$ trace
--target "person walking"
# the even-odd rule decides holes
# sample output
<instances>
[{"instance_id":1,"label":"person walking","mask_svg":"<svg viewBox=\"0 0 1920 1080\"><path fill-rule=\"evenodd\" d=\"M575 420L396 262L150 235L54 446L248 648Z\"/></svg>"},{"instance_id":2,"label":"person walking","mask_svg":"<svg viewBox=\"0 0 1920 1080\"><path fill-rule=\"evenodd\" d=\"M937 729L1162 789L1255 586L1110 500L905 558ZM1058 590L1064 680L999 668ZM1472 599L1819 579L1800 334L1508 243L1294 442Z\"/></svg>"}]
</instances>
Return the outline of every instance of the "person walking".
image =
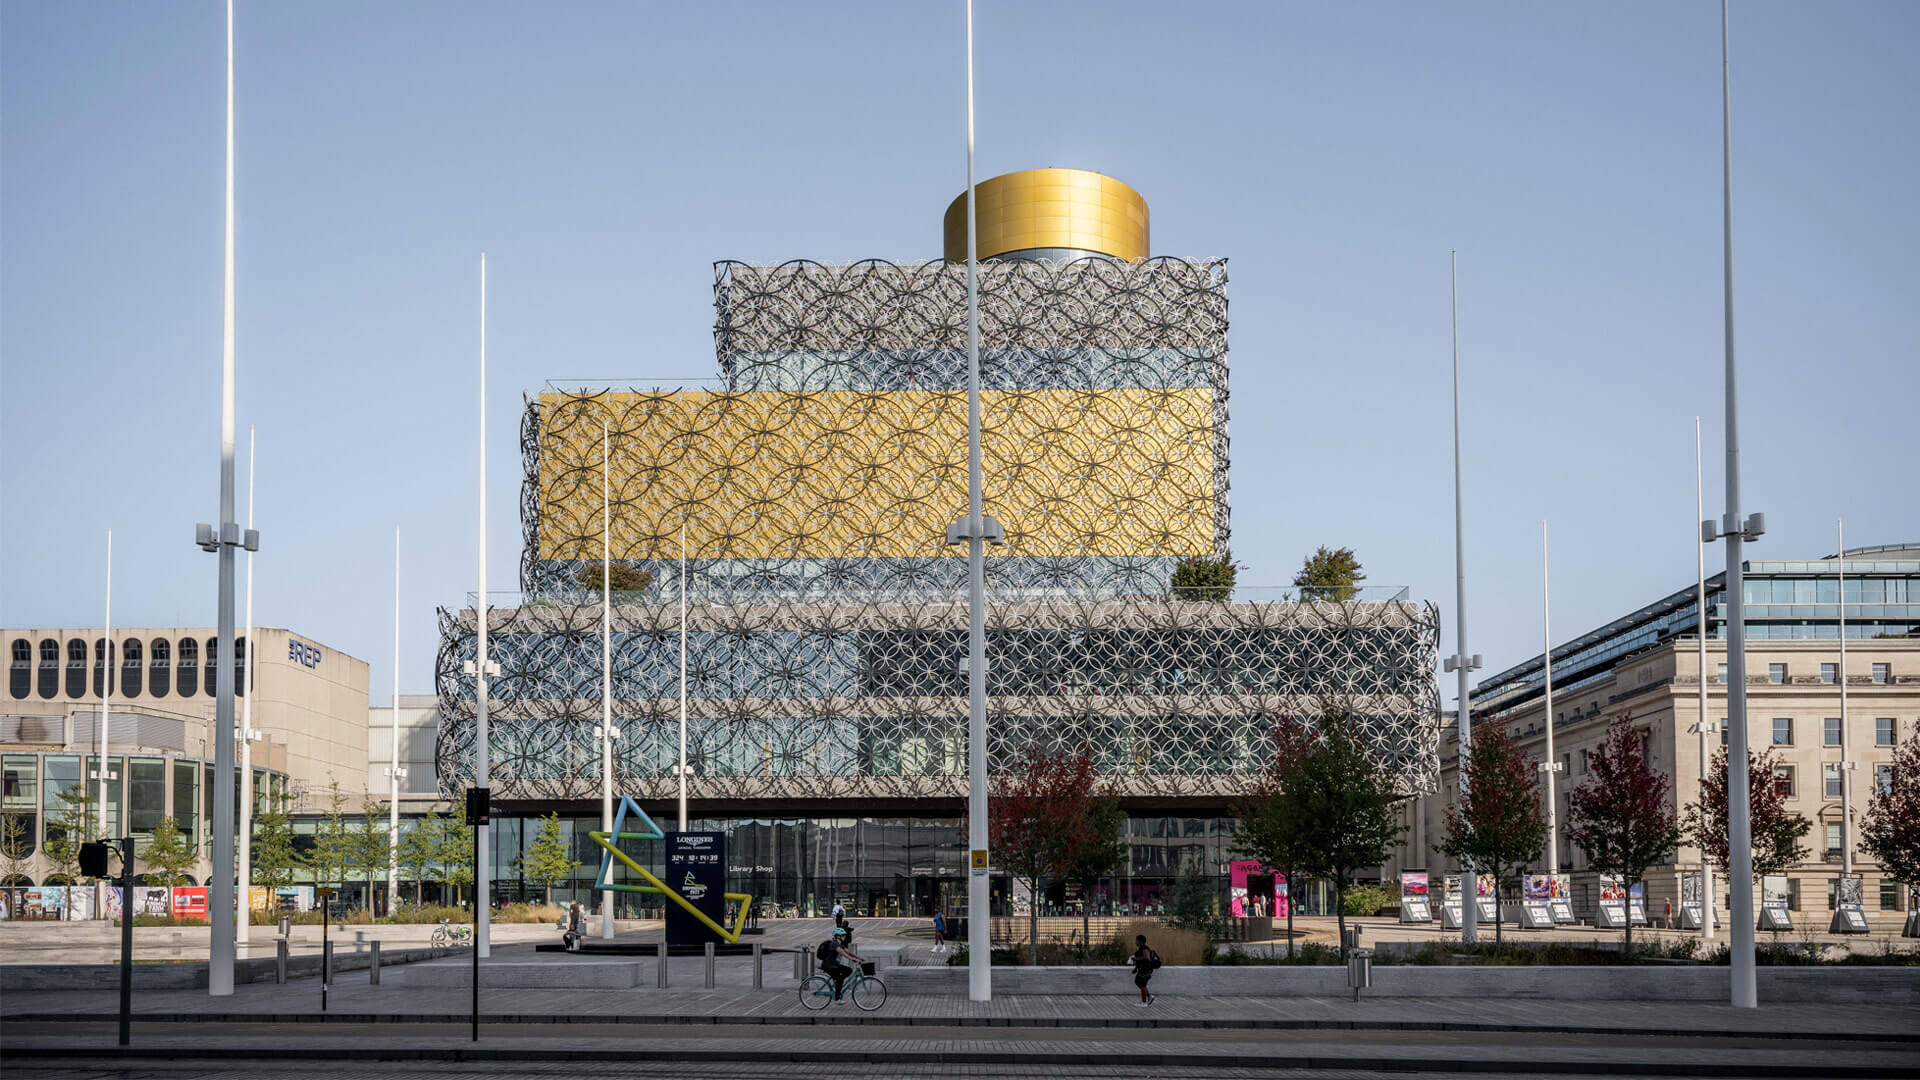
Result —
<instances>
[{"instance_id":1,"label":"person walking","mask_svg":"<svg viewBox=\"0 0 1920 1080\"><path fill-rule=\"evenodd\" d=\"M579 945L584 929L584 910L578 899L571 902L563 923L563 941L567 952L579 952Z\"/></svg>"},{"instance_id":2,"label":"person walking","mask_svg":"<svg viewBox=\"0 0 1920 1080\"><path fill-rule=\"evenodd\" d=\"M843 926L845 923L845 910L844 906L841 902L836 901L831 910L832 917L836 926Z\"/></svg>"},{"instance_id":3,"label":"person walking","mask_svg":"<svg viewBox=\"0 0 1920 1080\"><path fill-rule=\"evenodd\" d=\"M1150 948L1144 935L1136 935L1137 949L1128 960L1133 970L1135 983L1140 993L1139 1007L1147 1007L1153 1003L1155 996L1149 990L1149 982L1155 970L1162 965L1156 951Z\"/></svg>"},{"instance_id":4,"label":"person walking","mask_svg":"<svg viewBox=\"0 0 1920 1080\"><path fill-rule=\"evenodd\" d=\"M932 951L936 953L948 951L945 941L947 926L943 913L937 907L933 913L934 945Z\"/></svg>"}]
</instances>

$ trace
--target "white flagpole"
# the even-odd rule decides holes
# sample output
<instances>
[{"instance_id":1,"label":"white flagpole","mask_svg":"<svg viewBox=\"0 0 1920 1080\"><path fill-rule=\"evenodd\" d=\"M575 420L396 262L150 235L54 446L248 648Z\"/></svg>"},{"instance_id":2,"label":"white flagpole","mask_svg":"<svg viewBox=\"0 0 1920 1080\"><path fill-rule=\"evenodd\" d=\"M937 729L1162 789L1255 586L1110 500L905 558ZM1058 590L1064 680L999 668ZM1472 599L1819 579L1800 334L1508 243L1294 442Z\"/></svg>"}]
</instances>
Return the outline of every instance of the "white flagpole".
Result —
<instances>
[{"instance_id":1,"label":"white flagpole","mask_svg":"<svg viewBox=\"0 0 1920 1080\"><path fill-rule=\"evenodd\" d=\"M974 152L973 4L967 0L966 24L967 168L967 313L969 448L968 573L969 621L968 670L969 698L968 746L969 778L969 848L979 854L988 849L986 758L984 534L977 278L977 233ZM985 866L969 869L968 906L969 1000L991 1000L989 880Z\"/></svg>"},{"instance_id":2,"label":"white flagpole","mask_svg":"<svg viewBox=\"0 0 1920 1080\"><path fill-rule=\"evenodd\" d=\"M1555 748L1555 719L1553 711L1553 696L1550 617L1550 578L1548 554L1548 523L1543 520L1542 530L1543 546L1543 652L1545 697L1546 759L1542 766L1546 779L1548 830L1548 859L1547 874L1557 873L1558 861L1557 778L1559 763Z\"/></svg>"},{"instance_id":3,"label":"white flagpole","mask_svg":"<svg viewBox=\"0 0 1920 1080\"><path fill-rule=\"evenodd\" d=\"M680 618L679 665L679 725L678 770L678 827L683 831L688 830L687 699L687 592L688 588L685 525L684 521L680 526L679 593Z\"/></svg>"},{"instance_id":4,"label":"white flagpole","mask_svg":"<svg viewBox=\"0 0 1920 1080\"><path fill-rule=\"evenodd\" d=\"M253 575L254 553L249 551L246 559L245 637L247 647L242 677L242 719L240 727L240 778L237 887L240 907L235 929L236 942L244 944L250 941L251 907L251 835L253 811L253 793L251 759L252 726L251 715L254 692L252 673L256 648L253 638ZM255 432L249 425L248 529L254 527Z\"/></svg>"},{"instance_id":5,"label":"white flagpole","mask_svg":"<svg viewBox=\"0 0 1920 1080\"><path fill-rule=\"evenodd\" d=\"M217 612L215 739L215 772L209 812L213 815L212 877L208 911L210 931L209 996L231 996L234 991L235 843L233 653L234 540L237 527L233 522L234 490L235 283L234 80L233 3L227 0L227 52L224 243L220 509L211 549L218 553Z\"/></svg>"},{"instance_id":6,"label":"white flagpole","mask_svg":"<svg viewBox=\"0 0 1920 1080\"><path fill-rule=\"evenodd\" d=\"M1696 601L1698 622L1697 631L1698 665L1699 669L1697 710L1698 718L1699 776L1703 788L1709 775L1712 752L1710 736L1715 729L1708 712L1707 673L1707 642L1708 625L1704 567L1705 541L1695 529L1698 579ZM1712 866L1704 850L1701 854L1701 879L1702 939L1713 941L1717 907ZM1696 415L1696 520L1704 520L1703 472L1700 427L1700 419Z\"/></svg>"},{"instance_id":7,"label":"white flagpole","mask_svg":"<svg viewBox=\"0 0 1920 1080\"><path fill-rule=\"evenodd\" d=\"M1467 651L1464 554L1464 539L1459 392L1459 362L1457 323L1457 255L1451 254L1453 327L1453 406L1457 585L1456 654L1446 660L1446 670L1457 672L1458 699L1457 718L1457 798L1463 806L1468 793L1469 779L1466 766L1471 746L1469 672L1480 665ZM1463 860L1461 866L1461 930L1463 943L1477 943L1477 881L1472 863Z\"/></svg>"},{"instance_id":8,"label":"white flagpole","mask_svg":"<svg viewBox=\"0 0 1920 1080\"><path fill-rule=\"evenodd\" d=\"M97 838L107 838L109 831L108 817L110 772L109 744L110 711L112 684L115 670L111 615L112 554L112 531L108 528L106 542L105 620L99 662L103 665L101 687L101 711L99 721L98 813L98 828L95 834ZM95 909L104 912L104 906Z\"/></svg>"},{"instance_id":9,"label":"white flagpole","mask_svg":"<svg viewBox=\"0 0 1920 1080\"><path fill-rule=\"evenodd\" d=\"M1839 642L1839 667L1838 680L1840 689L1839 776L1841 787L1841 815L1840 819L1842 866L1842 876L1851 876L1853 872L1853 858L1850 837L1851 812L1850 797L1850 769L1848 735L1847 669L1844 526L1843 519L1836 518L1838 553L1836 561L1839 572L1838 584Z\"/></svg>"},{"instance_id":10,"label":"white flagpole","mask_svg":"<svg viewBox=\"0 0 1920 1080\"><path fill-rule=\"evenodd\" d=\"M602 831L610 834L613 828L613 740L611 664L611 598L610 575L611 542L610 491L610 425L603 420L603 600L602 757ZM615 937L613 895L610 889L601 893L601 937L610 940ZM609 837L610 841L617 844L617 839Z\"/></svg>"},{"instance_id":11,"label":"white flagpole","mask_svg":"<svg viewBox=\"0 0 1920 1080\"><path fill-rule=\"evenodd\" d=\"M393 685L392 689L389 818L387 892L387 909L390 916L397 904L399 871L398 857L400 781L402 773L400 726L400 639L401 605L400 528L396 526L395 541L393 668Z\"/></svg>"},{"instance_id":12,"label":"white flagpole","mask_svg":"<svg viewBox=\"0 0 1920 1080\"><path fill-rule=\"evenodd\" d=\"M476 742L475 787L485 788L490 786L489 676L490 664L488 649L489 617L486 552L487 528L486 497L486 258L482 252L480 262L480 370L478 584L476 608L477 639L476 688ZM474 881L476 948L480 958L490 957L490 834L487 825L478 825Z\"/></svg>"}]
</instances>

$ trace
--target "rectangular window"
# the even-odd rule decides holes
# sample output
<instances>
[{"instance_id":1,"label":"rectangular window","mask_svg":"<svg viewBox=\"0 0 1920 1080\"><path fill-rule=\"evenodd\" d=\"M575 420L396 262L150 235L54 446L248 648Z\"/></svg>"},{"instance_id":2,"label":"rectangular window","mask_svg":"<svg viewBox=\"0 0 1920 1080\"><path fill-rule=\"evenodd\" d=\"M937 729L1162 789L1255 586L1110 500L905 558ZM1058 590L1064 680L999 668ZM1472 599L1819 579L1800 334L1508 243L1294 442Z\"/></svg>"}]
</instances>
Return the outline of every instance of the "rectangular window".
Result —
<instances>
[{"instance_id":1,"label":"rectangular window","mask_svg":"<svg viewBox=\"0 0 1920 1080\"><path fill-rule=\"evenodd\" d=\"M1773 719L1772 736L1772 744L1778 746L1789 746L1793 744L1793 722L1791 717L1777 717Z\"/></svg>"},{"instance_id":2,"label":"rectangular window","mask_svg":"<svg viewBox=\"0 0 1920 1080\"><path fill-rule=\"evenodd\" d=\"M107 782L107 803L104 816L106 835L110 837L122 835L122 809L124 798L126 774L124 758L110 756L106 759L108 767L105 771ZM89 791L97 802L102 773L99 755L91 755L86 758L86 783Z\"/></svg>"},{"instance_id":3,"label":"rectangular window","mask_svg":"<svg viewBox=\"0 0 1920 1080\"><path fill-rule=\"evenodd\" d=\"M127 758L129 817L130 831L137 836L150 836L153 830L167 814L166 797L166 761L158 758Z\"/></svg>"},{"instance_id":4,"label":"rectangular window","mask_svg":"<svg viewBox=\"0 0 1920 1080\"><path fill-rule=\"evenodd\" d=\"M1838 684L1838 663L1820 663L1820 679L1823 684Z\"/></svg>"},{"instance_id":5,"label":"rectangular window","mask_svg":"<svg viewBox=\"0 0 1920 1080\"><path fill-rule=\"evenodd\" d=\"M8 754L0 759L0 790L3 794L3 807L9 811L35 811L38 806L38 758L31 754Z\"/></svg>"},{"instance_id":6,"label":"rectangular window","mask_svg":"<svg viewBox=\"0 0 1920 1080\"><path fill-rule=\"evenodd\" d=\"M1837 821L1825 824L1825 854L1829 857L1839 857L1841 853L1841 825ZM1833 906L1830 900L1829 909Z\"/></svg>"},{"instance_id":7,"label":"rectangular window","mask_svg":"<svg viewBox=\"0 0 1920 1080\"><path fill-rule=\"evenodd\" d=\"M1889 717L1880 717L1875 719L1875 745L1889 747L1895 745L1895 718Z\"/></svg>"},{"instance_id":8,"label":"rectangular window","mask_svg":"<svg viewBox=\"0 0 1920 1080\"><path fill-rule=\"evenodd\" d=\"M1801 881L1797 878L1788 878L1788 909L1794 911L1801 910Z\"/></svg>"},{"instance_id":9,"label":"rectangular window","mask_svg":"<svg viewBox=\"0 0 1920 1080\"><path fill-rule=\"evenodd\" d=\"M1842 769L1838 763L1827 763L1822 765L1824 796L1829 799L1838 799L1842 797L1844 784ZM1837 825L1831 827L1837 830Z\"/></svg>"},{"instance_id":10,"label":"rectangular window","mask_svg":"<svg viewBox=\"0 0 1920 1080\"><path fill-rule=\"evenodd\" d=\"M1823 745L1831 747L1837 747L1841 745L1841 720L1837 717L1828 717L1823 719Z\"/></svg>"},{"instance_id":11,"label":"rectangular window","mask_svg":"<svg viewBox=\"0 0 1920 1080\"><path fill-rule=\"evenodd\" d=\"M1777 765L1774 770L1776 791L1784 798L1791 798L1795 795L1794 786L1794 767L1790 765Z\"/></svg>"},{"instance_id":12,"label":"rectangular window","mask_svg":"<svg viewBox=\"0 0 1920 1080\"><path fill-rule=\"evenodd\" d=\"M91 810L90 791L84 783L82 759L77 756L63 755L48 755L43 759L42 810L45 820L45 836L47 844L63 838L69 828L81 828Z\"/></svg>"},{"instance_id":13,"label":"rectangular window","mask_svg":"<svg viewBox=\"0 0 1920 1080\"><path fill-rule=\"evenodd\" d=\"M1768 668L1769 675L1768 682L1774 684L1783 684L1787 682L1788 674L1788 666L1784 663L1769 663Z\"/></svg>"},{"instance_id":14,"label":"rectangular window","mask_svg":"<svg viewBox=\"0 0 1920 1080\"><path fill-rule=\"evenodd\" d=\"M1891 784L1892 766L1887 764L1876 764L1874 768L1874 783L1876 792L1884 794L1891 790Z\"/></svg>"},{"instance_id":15,"label":"rectangular window","mask_svg":"<svg viewBox=\"0 0 1920 1080\"><path fill-rule=\"evenodd\" d=\"M1890 665L1886 663L1873 663L1871 667L1871 682L1878 684L1887 684L1890 680Z\"/></svg>"},{"instance_id":16,"label":"rectangular window","mask_svg":"<svg viewBox=\"0 0 1920 1080\"><path fill-rule=\"evenodd\" d=\"M1903 910L1901 906L1903 890L1901 884L1888 877L1883 877L1879 884L1879 901L1882 911L1896 911Z\"/></svg>"},{"instance_id":17,"label":"rectangular window","mask_svg":"<svg viewBox=\"0 0 1920 1080\"><path fill-rule=\"evenodd\" d=\"M1728 664L1724 663L1717 664L1717 681L1722 684L1728 683Z\"/></svg>"},{"instance_id":18,"label":"rectangular window","mask_svg":"<svg viewBox=\"0 0 1920 1080\"><path fill-rule=\"evenodd\" d=\"M1580 751L1579 766L1579 773L1583 775L1588 772L1588 760L1589 754L1588 750L1584 749Z\"/></svg>"},{"instance_id":19,"label":"rectangular window","mask_svg":"<svg viewBox=\"0 0 1920 1080\"><path fill-rule=\"evenodd\" d=\"M200 770L196 762L177 760L173 762L174 780L172 807L174 819L182 837L191 849L198 850L199 794L198 782Z\"/></svg>"}]
</instances>

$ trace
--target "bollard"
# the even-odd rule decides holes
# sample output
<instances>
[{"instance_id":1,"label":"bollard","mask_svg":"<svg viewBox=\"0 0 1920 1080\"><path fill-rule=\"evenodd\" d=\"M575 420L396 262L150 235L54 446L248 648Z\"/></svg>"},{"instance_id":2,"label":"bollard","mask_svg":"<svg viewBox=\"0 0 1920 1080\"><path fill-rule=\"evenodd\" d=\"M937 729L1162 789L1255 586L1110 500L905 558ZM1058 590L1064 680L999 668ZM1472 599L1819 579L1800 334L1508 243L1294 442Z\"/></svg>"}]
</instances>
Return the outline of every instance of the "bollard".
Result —
<instances>
[{"instance_id":1,"label":"bollard","mask_svg":"<svg viewBox=\"0 0 1920 1080\"><path fill-rule=\"evenodd\" d=\"M763 975L762 971L763 949L762 943L755 942L751 945L752 967L752 989L757 990L763 989Z\"/></svg>"},{"instance_id":2,"label":"bollard","mask_svg":"<svg viewBox=\"0 0 1920 1080\"><path fill-rule=\"evenodd\" d=\"M656 987L662 989L668 988L669 984L668 961L668 947L664 941L657 946L657 966Z\"/></svg>"},{"instance_id":3,"label":"bollard","mask_svg":"<svg viewBox=\"0 0 1920 1080\"><path fill-rule=\"evenodd\" d=\"M276 940L275 975L276 984L285 984L288 976L289 948L289 941L284 937Z\"/></svg>"},{"instance_id":4,"label":"bollard","mask_svg":"<svg viewBox=\"0 0 1920 1080\"><path fill-rule=\"evenodd\" d=\"M279 921L279 930L281 938L289 938L291 930L291 918L287 916L283 916Z\"/></svg>"},{"instance_id":5,"label":"bollard","mask_svg":"<svg viewBox=\"0 0 1920 1080\"><path fill-rule=\"evenodd\" d=\"M323 943L323 950L321 972L321 1004L322 1012L327 1011L327 999L332 979L333 965L333 942L329 940Z\"/></svg>"},{"instance_id":6,"label":"bollard","mask_svg":"<svg viewBox=\"0 0 1920 1080\"><path fill-rule=\"evenodd\" d=\"M381 955L380 956L381 945L380 941L375 940L370 943L369 958L369 985L379 985L380 979Z\"/></svg>"},{"instance_id":7,"label":"bollard","mask_svg":"<svg viewBox=\"0 0 1920 1080\"><path fill-rule=\"evenodd\" d=\"M796 982L805 978L804 963L804 955L806 950L802 948L795 948L793 959L793 976Z\"/></svg>"},{"instance_id":8,"label":"bollard","mask_svg":"<svg viewBox=\"0 0 1920 1080\"><path fill-rule=\"evenodd\" d=\"M710 941L704 944L704 959L705 963L704 980L704 987L708 989L715 988L715 944Z\"/></svg>"}]
</instances>

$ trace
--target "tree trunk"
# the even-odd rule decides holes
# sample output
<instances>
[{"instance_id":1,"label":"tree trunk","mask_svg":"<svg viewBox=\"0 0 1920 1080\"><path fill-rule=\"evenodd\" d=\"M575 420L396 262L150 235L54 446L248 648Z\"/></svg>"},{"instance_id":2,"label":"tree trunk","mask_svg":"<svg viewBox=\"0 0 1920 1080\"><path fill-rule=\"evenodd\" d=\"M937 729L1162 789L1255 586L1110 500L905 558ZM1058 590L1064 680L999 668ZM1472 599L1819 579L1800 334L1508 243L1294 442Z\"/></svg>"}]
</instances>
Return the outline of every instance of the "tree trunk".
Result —
<instances>
[{"instance_id":1,"label":"tree trunk","mask_svg":"<svg viewBox=\"0 0 1920 1080\"><path fill-rule=\"evenodd\" d=\"M1290 961L1295 957L1294 944L1294 927L1293 920L1295 903L1292 893L1293 871L1289 869L1285 871L1286 875L1287 925L1288 949L1288 957Z\"/></svg>"},{"instance_id":2,"label":"tree trunk","mask_svg":"<svg viewBox=\"0 0 1920 1080\"><path fill-rule=\"evenodd\" d=\"M1337 924L1339 932L1339 954L1343 964L1347 961L1346 930L1344 907L1345 879L1343 874L1335 878Z\"/></svg>"},{"instance_id":3,"label":"tree trunk","mask_svg":"<svg viewBox=\"0 0 1920 1080\"><path fill-rule=\"evenodd\" d=\"M1499 892L1501 878L1496 871L1494 878L1493 891L1493 899L1495 899L1496 918L1495 922L1496 932L1496 946L1503 944L1503 926L1501 898Z\"/></svg>"},{"instance_id":4,"label":"tree trunk","mask_svg":"<svg viewBox=\"0 0 1920 1080\"><path fill-rule=\"evenodd\" d=\"M1082 885L1084 893L1082 902L1083 916L1083 943L1081 959L1084 965L1090 954L1090 904L1092 887L1091 883L1087 883Z\"/></svg>"},{"instance_id":5,"label":"tree trunk","mask_svg":"<svg viewBox=\"0 0 1920 1080\"><path fill-rule=\"evenodd\" d=\"M1630 879L1625 881L1626 896L1624 904L1626 908L1623 954L1623 958L1631 957L1632 947L1632 886L1634 882Z\"/></svg>"},{"instance_id":6,"label":"tree trunk","mask_svg":"<svg viewBox=\"0 0 1920 1080\"><path fill-rule=\"evenodd\" d=\"M1038 966L1037 931L1038 908L1040 895L1038 884L1040 878L1036 876L1029 881L1030 893L1029 903L1030 917L1030 965Z\"/></svg>"}]
</instances>

